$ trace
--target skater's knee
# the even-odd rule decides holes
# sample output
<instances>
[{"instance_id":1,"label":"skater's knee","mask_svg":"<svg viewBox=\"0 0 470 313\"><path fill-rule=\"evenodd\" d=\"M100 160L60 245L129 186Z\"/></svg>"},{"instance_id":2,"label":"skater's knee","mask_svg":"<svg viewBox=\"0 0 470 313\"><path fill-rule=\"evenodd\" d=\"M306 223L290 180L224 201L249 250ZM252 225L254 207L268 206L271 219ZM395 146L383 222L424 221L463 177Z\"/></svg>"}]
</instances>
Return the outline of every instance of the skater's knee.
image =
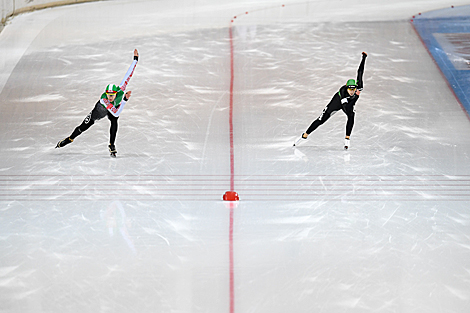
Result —
<instances>
[{"instance_id":1,"label":"skater's knee","mask_svg":"<svg viewBox=\"0 0 470 313\"><path fill-rule=\"evenodd\" d=\"M88 123L85 123L85 122L81 124L78 128L80 131L80 132L84 132L85 131L89 128L94 124L94 120L89 120Z\"/></svg>"},{"instance_id":2,"label":"skater's knee","mask_svg":"<svg viewBox=\"0 0 470 313\"><path fill-rule=\"evenodd\" d=\"M117 129L118 128L118 124L116 119L115 121L111 121L111 129Z\"/></svg>"}]
</instances>

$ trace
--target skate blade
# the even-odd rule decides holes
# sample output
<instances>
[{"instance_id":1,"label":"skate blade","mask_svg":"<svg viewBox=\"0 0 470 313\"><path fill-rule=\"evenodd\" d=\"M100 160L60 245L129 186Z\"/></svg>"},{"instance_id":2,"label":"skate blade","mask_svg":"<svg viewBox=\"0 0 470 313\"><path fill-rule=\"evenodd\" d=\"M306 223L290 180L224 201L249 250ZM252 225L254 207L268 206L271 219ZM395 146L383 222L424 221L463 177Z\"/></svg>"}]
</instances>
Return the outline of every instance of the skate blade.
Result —
<instances>
[{"instance_id":1,"label":"skate blade","mask_svg":"<svg viewBox=\"0 0 470 313\"><path fill-rule=\"evenodd\" d=\"M302 140L307 140L305 139L301 137L302 138L297 139L294 143L293 146L296 146L300 144L300 142L304 141Z\"/></svg>"}]
</instances>

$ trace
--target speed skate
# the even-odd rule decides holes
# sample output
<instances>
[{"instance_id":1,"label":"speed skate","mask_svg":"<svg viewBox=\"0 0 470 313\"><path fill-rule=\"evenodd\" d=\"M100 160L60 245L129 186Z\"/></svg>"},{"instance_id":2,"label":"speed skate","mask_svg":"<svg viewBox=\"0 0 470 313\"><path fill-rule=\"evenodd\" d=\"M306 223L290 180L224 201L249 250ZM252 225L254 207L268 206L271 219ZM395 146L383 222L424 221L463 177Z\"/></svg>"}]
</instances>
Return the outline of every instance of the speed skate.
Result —
<instances>
[{"instance_id":1,"label":"speed skate","mask_svg":"<svg viewBox=\"0 0 470 313\"><path fill-rule=\"evenodd\" d=\"M306 134L306 133L302 133L302 135L294 142L293 146L296 146L300 144L300 142L307 140L308 137L303 137L304 134Z\"/></svg>"},{"instance_id":2,"label":"speed skate","mask_svg":"<svg viewBox=\"0 0 470 313\"><path fill-rule=\"evenodd\" d=\"M301 137L299 138L294 142L293 146L296 146L300 144L300 142L303 142L301 141L306 140L306 138Z\"/></svg>"}]
</instances>

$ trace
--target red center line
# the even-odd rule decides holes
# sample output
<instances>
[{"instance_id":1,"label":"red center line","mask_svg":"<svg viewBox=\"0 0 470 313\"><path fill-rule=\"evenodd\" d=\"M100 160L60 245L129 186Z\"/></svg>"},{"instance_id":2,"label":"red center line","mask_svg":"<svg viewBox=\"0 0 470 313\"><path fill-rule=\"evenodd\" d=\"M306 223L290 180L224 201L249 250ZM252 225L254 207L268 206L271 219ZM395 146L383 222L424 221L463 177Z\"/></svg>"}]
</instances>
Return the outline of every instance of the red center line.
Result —
<instances>
[{"instance_id":1,"label":"red center line","mask_svg":"<svg viewBox=\"0 0 470 313\"><path fill-rule=\"evenodd\" d=\"M233 40L232 25L230 24L229 30L230 52L230 93L229 116L229 124L230 146L230 191L234 191L234 153L233 130L233 95L234 73L234 55ZM233 205L230 205L229 235L229 275L230 291L229 295L230 299L230 313L234 313L235 309L235 305L234 282L234 254L233 239L234 217L234 210Z\"/></svg>"},{"instance_id":2,"label":"red center line","mask_svg":"<svg viewBox=\"0 0 470 313\"><path fill-rule=\"evenodd\" d=\"M233 96L234 74L234 57L233 38L232 27L231 24L229 28L230 46L230 70L231 74L230 81L230 92L229 115L229 125L230 147L230 190L234 192L234 153L233 130Z\"/></svg>"}]
</instances>

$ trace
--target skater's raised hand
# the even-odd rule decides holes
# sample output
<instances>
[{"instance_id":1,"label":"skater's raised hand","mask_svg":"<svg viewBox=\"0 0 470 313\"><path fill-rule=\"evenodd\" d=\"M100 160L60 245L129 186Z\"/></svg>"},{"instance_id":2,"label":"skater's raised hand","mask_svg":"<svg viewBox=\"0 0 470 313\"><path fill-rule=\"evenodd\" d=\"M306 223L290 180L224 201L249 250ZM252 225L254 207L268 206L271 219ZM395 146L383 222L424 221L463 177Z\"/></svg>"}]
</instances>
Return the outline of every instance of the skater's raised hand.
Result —
<instances>
[{"instance_id":1,"label":"skater's raised hand","mask_svg":"<svg viewBox=\"0 0 470 313\"><path fill-rule=\"evenodd\" d=\"M136 48L134 51L134 56L138 57L139 56L138 51Z\"/></svg>"},{"instance_id":2,"label":"skater's raised hand","mask_svg":"<svg viewBox=\"0 0 470 313\"><path fill-rule=\"evenodd\" d=\"M368 56L366 52L362 52L362 57L365 58Z\"/></svg>"},{"instance_id":3,"label":"skater's raised hand","mask_svg":"<svg viewBox=\"0 0 470 313\"><path fill-rule=\"evenodd\" d=\"M128 101L131 95L131 91L127 91L129 92L126 92L124 99L125 100L127 101L127 99Z\"/></svg>"}]
</instances>

